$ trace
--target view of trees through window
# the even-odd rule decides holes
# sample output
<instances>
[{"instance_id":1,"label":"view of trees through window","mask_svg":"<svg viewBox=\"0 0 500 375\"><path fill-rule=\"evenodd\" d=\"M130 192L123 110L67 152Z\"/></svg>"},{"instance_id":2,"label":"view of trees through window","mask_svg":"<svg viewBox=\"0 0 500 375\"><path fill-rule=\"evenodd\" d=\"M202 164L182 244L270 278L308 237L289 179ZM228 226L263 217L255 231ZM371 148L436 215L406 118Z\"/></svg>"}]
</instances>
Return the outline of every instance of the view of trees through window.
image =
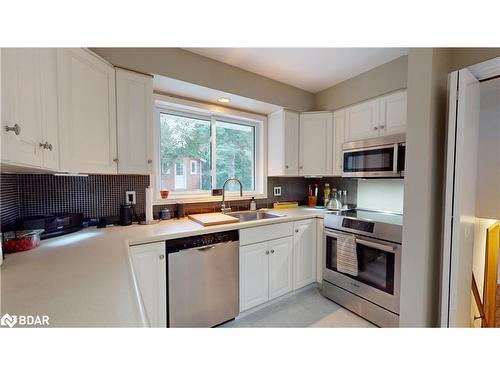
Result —
<instances>
[{"instance_id":1,"label":"view of trees through window","mask_svg":"<svg viewBox=\"0 0 500 375\"><path fill-rule=\"evenodd\" d=\"M234 176L243 183L244 190L255 190L255 130L254 126L239 124L217 120L213 131L210 119L200 119L165 113L161 112L160 117L160 161L161 171L160 188L175 191L207 191L212 189L212 183L219 189L227 178ZM216 177L212 179L211 155L215 146L216 163L215 168ZM239 186L231 183L226 186L227 190L238 190ZM212 131L216 132L216 144L212 145L211 138Z\"/></svg>"}]
</instances>

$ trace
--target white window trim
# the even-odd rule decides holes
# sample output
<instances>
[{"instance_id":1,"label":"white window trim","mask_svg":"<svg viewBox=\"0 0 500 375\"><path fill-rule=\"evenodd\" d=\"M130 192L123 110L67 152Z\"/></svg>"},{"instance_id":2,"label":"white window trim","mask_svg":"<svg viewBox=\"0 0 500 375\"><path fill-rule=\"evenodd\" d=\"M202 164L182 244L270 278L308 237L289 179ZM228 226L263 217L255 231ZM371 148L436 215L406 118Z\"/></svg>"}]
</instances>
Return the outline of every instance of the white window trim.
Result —
<instances>
[{"instance_id":1,"label":"white window trim","mask_svg":"<svg viewBox=\"0 0 500 375\"><path fill-rule=\"evenodd\" d=\"M155 176L160 172L159 153L160 136L159 135L159 116L161 111L168 111L175 114L176 112L180 115L189 115L205 119L235 121L238 123L255 126L255 191L243 191L243 197L240 197L239 192L231 191L226 193L226 200L230 201L247 200L253 197L257 199L263 199L267 198L267 116L231 109L224 107L210 104L191 101L159 94L154 94L155 104L154 149L155 156L153 161L154 175L149 176L153 184L155 197L153 204L160 205L174 203L180 201L187 203L221 201L223 197L217 196L211 196L211 192L201 194L198 192L175 192L171 191L167 199L160 198L160 180ZM215 161L215 152L212 152L212 165ZM211 141L215 142L215 138Z\"/></svg>"},{"instance_id":2,"label":"white window trim","mask_svg":"<svg viewBox=\"0 0 500 375\"><path fill-rule=\"evenodd\" d=\"M198 164L197 160L190 160L190 175L197 175L198 168ZM194 166L194 172L193 169L193 164Z\"/></svg>"}]
</instances>

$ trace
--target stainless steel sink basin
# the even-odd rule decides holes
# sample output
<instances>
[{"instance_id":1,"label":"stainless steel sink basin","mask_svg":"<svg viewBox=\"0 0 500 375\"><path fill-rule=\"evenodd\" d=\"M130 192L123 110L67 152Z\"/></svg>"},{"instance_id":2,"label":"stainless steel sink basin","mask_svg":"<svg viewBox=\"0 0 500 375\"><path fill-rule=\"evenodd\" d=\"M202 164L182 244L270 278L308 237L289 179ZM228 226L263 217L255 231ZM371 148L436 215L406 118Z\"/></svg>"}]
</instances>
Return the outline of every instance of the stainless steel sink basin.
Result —
<instances>
[{"instance_id":1,"label":"stainless steel sink basin","mask_svg":"<svg viewBox=\"0 0 500 375\"><path fill-rule=\"evenodd\" d=\"M275 218L284 217L287 215L273 213L262 211L245 211L241 212L229 213L228 215L239 219L240 221L241 222L259 220Z\"/></svg>"}]
</instances>

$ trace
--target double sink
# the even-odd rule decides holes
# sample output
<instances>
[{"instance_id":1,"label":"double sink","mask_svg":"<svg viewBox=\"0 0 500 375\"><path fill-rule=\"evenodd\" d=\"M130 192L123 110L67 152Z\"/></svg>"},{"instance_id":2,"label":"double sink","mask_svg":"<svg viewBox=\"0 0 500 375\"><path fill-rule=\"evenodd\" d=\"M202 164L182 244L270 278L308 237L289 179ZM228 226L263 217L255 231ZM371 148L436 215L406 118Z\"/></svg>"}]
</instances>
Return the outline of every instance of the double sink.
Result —
<instances>
[{"instance_id":1,"label":"double sink","mask_svg":"<svg viewBox=\"0 0 500 375\"><path fill-rule=\"evenodd\" d=\"M277 218L286 216L287 215L273 213L262 211L241 211L243 212L228 213L227 215L237 218L242 222L252 221L259 220Z\"/></svg>"}]
</instances>

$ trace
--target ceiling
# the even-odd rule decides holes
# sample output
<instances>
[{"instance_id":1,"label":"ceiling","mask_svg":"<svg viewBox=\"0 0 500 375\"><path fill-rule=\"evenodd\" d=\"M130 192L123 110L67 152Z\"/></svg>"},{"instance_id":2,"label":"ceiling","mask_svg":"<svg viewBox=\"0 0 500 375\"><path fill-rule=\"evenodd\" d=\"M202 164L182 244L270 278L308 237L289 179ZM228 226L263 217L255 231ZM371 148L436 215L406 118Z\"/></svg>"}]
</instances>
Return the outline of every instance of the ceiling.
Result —
<instances>
[{"instance_id":1,"label":"ceiling","mask_svg":"<svg viewBox=\"0 0 500 375\"><path fill-rule=\"evenodd\" d=\"M316 93L343 81L353 77L408 53L408 48L186 48L188 51L214 59L240 68L302 89L312 93Z\"/></svg>"}]
</instances>

